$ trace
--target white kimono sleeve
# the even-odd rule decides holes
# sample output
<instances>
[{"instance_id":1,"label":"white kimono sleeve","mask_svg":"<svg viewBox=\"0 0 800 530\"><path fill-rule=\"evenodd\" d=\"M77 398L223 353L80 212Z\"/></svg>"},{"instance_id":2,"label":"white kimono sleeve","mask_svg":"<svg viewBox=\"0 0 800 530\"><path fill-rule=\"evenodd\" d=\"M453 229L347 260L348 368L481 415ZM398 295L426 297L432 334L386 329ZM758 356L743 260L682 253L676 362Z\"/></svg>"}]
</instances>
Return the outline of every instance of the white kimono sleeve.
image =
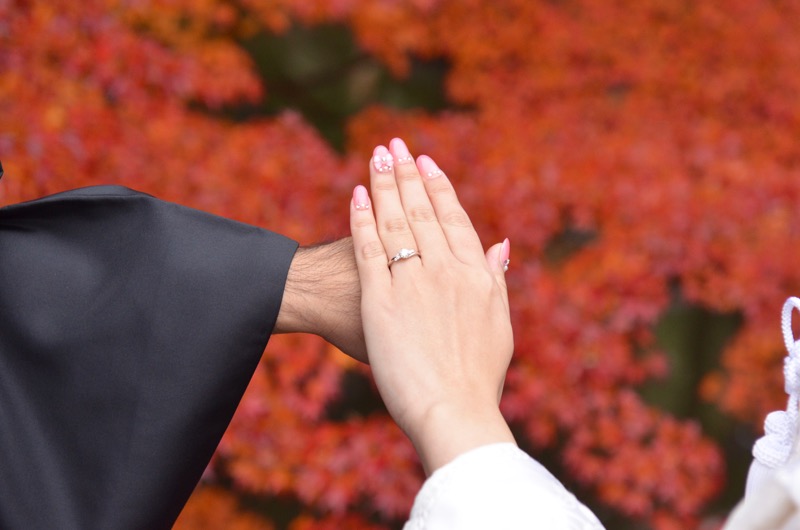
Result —
<instances>
[{"instance_id":1,"label":"white kimono sleeve","mask_svg":"<svg viewBox=\"0 0 800 530\"><path fill-rule=\"evenodd\" d=\"M538 528L552 530L595 530L604 528L594 514L582 504L546 469L511 442L483 446L463 454L433 473L425 483L415 499L410 518L403 530L517 530Z\"/></svg>"}]
</instances>

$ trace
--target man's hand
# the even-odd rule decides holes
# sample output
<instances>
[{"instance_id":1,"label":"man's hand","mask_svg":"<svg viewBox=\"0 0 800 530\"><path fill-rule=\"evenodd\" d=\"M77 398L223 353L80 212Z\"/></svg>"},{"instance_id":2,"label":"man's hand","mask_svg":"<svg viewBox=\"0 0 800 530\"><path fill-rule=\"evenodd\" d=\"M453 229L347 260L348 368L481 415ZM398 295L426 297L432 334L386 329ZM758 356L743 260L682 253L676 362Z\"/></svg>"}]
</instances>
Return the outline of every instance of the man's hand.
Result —
<instances>
[{"instance_id":1,"label":"man's hand","mask_svg":"<svg viewBox=\"0 0 800 530\"><path fill-rule=\"evenodd\" d=\"M360 284L353 251L352 239L348 237L331 243L299 248L294 257L289 270L282 303L275 327L274 333L284 333L301 332L319 335L352 357L363 362L368 362L363 332L360 307L361 301Z\"/></svg>"}]
</instances>

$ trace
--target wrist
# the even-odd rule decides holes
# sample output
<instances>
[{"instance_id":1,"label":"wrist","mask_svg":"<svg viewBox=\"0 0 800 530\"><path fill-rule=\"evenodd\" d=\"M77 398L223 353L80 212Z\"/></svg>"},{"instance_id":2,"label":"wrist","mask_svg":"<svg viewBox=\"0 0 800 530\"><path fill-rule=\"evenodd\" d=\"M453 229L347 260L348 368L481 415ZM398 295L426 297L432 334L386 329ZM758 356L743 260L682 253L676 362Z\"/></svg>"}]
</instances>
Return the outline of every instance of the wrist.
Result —
<instances>
[{"instance_id":1,"label":"wrist","mask_svg":"<svg viewBox=\"0 0 800 530\"><path fill-rule=\"evenodd\" d=\"M457 404L442 403L430 407L415 425L409 427L407 432L420 456L425 472L429 475L461 454L481 446L497 443L516 443L508 425L495 403L482 404L462 403Z\"/></svg>"},{"instance_id":2,"label":"wrist","mask_svg":"<svg viewBox=\"0 0 800 530\"><path fill-rule=\"evenodd\" d=\"M310 333L318 335L349 351L364 356L360 311L360 287L351 238L344 238L334 242L299 248L292 261L287 276L282 303L273 333ZM360 343L358 347L348 342Z\"/></svg>"},{"instance_id":3,"label":"wrist","mask_svg":"<svg viewBox=\"0 0 800 530\"><path fill-rule=\"evenodd\" d=\"M313 299L314 293L308 278L309 272L310 251L309 247L299 247L295 253L288 271L281 305L274 328L273 334L304 332L312 333L313 321L310 314L310 308L314 308Z\"/></svg>"}]
</instances>

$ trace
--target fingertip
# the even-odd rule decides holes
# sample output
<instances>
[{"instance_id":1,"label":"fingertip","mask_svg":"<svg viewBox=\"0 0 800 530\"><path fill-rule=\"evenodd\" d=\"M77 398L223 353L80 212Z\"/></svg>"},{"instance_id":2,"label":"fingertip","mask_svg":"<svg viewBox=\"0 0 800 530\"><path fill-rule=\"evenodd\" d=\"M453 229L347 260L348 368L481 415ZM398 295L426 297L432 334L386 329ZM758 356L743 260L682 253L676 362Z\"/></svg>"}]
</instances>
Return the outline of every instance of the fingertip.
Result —
<instances>
[{"instance_id":1,"label":"fingertip","mask_svg":"<svg viewBox=\"0 0 800 530\"><path fill-rule=\"evenodd\" d=\"M507 271L508 267L510 251L510 242L507 237L503 242L493 245L486 253L486 258L488 266L493 272L502 274Z\"/></svg>"},{"instance_id":2,"label":"fingertip","mask_svg":"<svg viewBox=\"0 0 800 530\"><path fill-rule=\"evenodd\" d=\"M495 277L498 284L502 290L503 300L507 311L509 310L508 297L508 289L505 274L508 269L510 250L510 241L506 237L503 242L497 244L489 250L495 250L490 263L490 267Z\"/></svg>"},{"instance_id":3,"label":"fingertip","mask_svg":"<svg viewBox=\"0 0 800 530\"><path fill-rule=\"evenodd\" d=\"M390 150L395 152L398 150L408 150L406 143L402 139L398 137L394 137L389 143Z\"/></svg>"},{"instance_id":4,"label":"fingertip","mask_svg":"<svg viewBox=\"0 0 800 530\"><path fill-rule=\"evenodd\" d=\"M502 244L500 255L499 259L501 268L502 268L503 272L507 272L510 262L510 242L508 238L505 238Z\"/></svg>"},{"instance_id":5,"label":"fingertip","mask_svg":"<svg viewBox=\"0 0 800 530\"><path fill-rule=\"evenodd\" d=\"M383 145L377 145L373 152L372 163L374 170L379 173L387 173L392 171L394 167L394 158L388 149Z\"/></svg>"},{"instance_id":6,"label":"fingertip","mask_svg":"<svg viewBox=\"0 0 800 530\"><path fill-rule=\"evenodd\" d=\"M366 187L362 185L356 185L353 190L350 209L350 228L357 267L362 283L378 278L385 267L386 259L384 250L377 231L370 198Z\"/></svg>"},{"instance_id":7,"label":"fingertip","mask_svg":"<svg viewBox=\"0 0 800 530\"><path fill-rule=\"evenodd\" d=\"M495 278L498 284L505 289L506 284L502 258L501 257L504 243L498 243L492 246L487 254L487 263L490 271Z\"/></svg>"},{"instance_id":8,"label":"fingertip","mask_svg":"<svg viewBox=\"0 0 800 530\"><path fill-rule=\"evenodd\" d=\"M390 151L394 156L397 164L413 163L414 160L405 142L401 138L395 137L390 141L389 146Z\"/></svg>"},{"instance_id":9,"label":"fingertip","mask_svg":"<svg viewBox=\"0 0 800 530\"><path fill-rule=\"evenodd\" d=\"M371 205L368 192L365 186L359 184L354 188L353 193L352 202L355 210L365 210L369 209Z\"/></svg>"},{"instance_id":10,"label":"fingertip","mask_svg":"<svg viewBox=\"0 0 800 530\"><path fill-rule=\"evenodd\" d=\"M375 221L371 209L371 201L366 187L362 185L358 185L354 187L350 204L350 228L354 243L366 241L372 237L375 230L374 225Z\"/></svg>"},{"instance_id":11,"label":"fingertip","mask_svg":"<svg viewBox=\"0 0 800 530\"><path fill-rule=\"evenodd\" d=\"M487 264L492 271L497 273L498 269L498 265L500 262L500 252L501 252L503 243L496 243L489 248L485 253Z\"/></svg>"},{"instance_id":12,"label":"fingertip","mask_svg":"<svg viewBox=\"0 0 800 530\"><path fill-rule=\"evenodd\" d=\"M426 155L420 155L417 159L417 164L421 174L428 180L430 180L443 175L443 173L434 160L430 157Z\"/></svg>"}]
</instances>

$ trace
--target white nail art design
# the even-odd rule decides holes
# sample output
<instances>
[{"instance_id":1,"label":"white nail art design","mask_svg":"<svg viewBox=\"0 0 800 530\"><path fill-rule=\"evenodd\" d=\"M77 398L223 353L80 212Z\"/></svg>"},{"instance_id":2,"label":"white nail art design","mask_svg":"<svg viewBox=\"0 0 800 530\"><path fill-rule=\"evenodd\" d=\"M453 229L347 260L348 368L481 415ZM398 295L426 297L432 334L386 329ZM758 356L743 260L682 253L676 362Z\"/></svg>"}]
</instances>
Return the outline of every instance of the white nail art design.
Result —
<instances>
[{"instance_id":1,"label":"white nail art design","mask_svg":"<svg viewBox=\"0 0 800 530\"><path fill-rule=\"evenodd\" d=\"M373 160L373 164L376 170L381 173L389 172L393 170L394 160L391 153L387 153L383 154L378 154L374 155Z\"/></svg>"}]
</instances>

